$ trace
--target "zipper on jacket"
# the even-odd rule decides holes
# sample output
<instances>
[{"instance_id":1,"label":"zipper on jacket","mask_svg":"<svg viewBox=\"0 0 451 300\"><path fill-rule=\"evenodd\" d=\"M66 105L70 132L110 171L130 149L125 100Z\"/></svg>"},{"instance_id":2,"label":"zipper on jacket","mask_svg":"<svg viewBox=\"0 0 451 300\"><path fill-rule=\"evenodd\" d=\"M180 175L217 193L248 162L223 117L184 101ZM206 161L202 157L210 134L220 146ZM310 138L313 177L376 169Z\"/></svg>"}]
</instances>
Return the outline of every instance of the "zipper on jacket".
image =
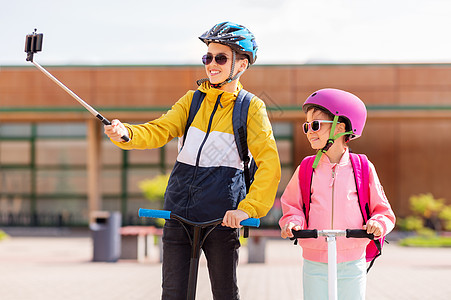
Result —
<instances>
[{"instance_id":1,"label":"zipper on jacket","mask_svg":"<svg viewBox=\"0 0 451 300\"><path fill-rule=\"evenodd\" d=\"M221 93L218 97L210 117L209 122L205 136L199 148L197 155L195 168L192 179L191 186L193 185L196 177L197 177L197 173L199 165L201 153L204 145L205 144L211 130L212 122L213 118L218 107L221 103L220 102L221 97L223 94ZM188 209L189 205L187 205L186 210L186 214L188 217ZM191 200L191 192L189 195L189 200Z\"/></svg>"},{"instance_id":2,"label":"zipper on jacket","mask_svg":"<svg viewBox=\"0 0 451 300\"><path fill-rule=\"evenodd\" d=\"M205 136L200 146L197 154L196 163L196 170L197 172L198 165L199 167L200 158L203 147L205 144L211 130L212 122L214 116L219 104L220 104L220 100L222 95L221 93L218 97L213 110L210 117L209 122ZM196 171L194 174L195 175L196 175Z\"/></svg>"},{"instance_id":3,"label":"zipper on jacket","mask_svg":"<svg viewBox=\"0 0 451 300\"><path fill-rule=\"evenodd\" d=\"M331 229L334 229L334 196L334 192L335 180L336 170L335 172L336 165L332 167L332 195L331 200L332 198L331 205L332 205L331 210Z\"/></svg>"}]
</instances>

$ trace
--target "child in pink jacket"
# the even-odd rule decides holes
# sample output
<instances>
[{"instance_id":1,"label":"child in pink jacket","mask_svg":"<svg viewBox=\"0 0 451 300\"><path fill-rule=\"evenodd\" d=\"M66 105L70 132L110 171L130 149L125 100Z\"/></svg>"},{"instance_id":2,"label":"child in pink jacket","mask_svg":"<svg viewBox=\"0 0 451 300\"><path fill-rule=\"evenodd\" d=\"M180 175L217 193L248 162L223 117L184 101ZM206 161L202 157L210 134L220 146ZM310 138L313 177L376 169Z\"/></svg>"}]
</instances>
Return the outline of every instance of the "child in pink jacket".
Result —
<instances>
[{"instance_id":1,"label":"child in pink jacket","mask_svg":"<svg viewBox=\"0 0 451 300\"><path fill-rule=\"evenodd\" d=\"M311 200L307 225L303 209L303 202L301 196L298 167L286 188L281 198L283 214L279 222L282 238L293 237L292 230L311 229L325 230L330 229L344 230L362 228L363 220L362 213L360 209L353 169L347 144L349 140L357 138L361 135L366 121L366 108L363 102L353 94L337 89L323 89L315 92L307 98L303 106L307 122L303 124L304 131L313 149L318 150L314 166L311 188ZM347 300L365 299L366 281L366 266L365 251L369 240L337 237L338 298ZM302 247L304 260L303 275L304 299L328 299L327 270L327 242L321 238L316 239L299 239L299 243ZM369 208L371 217L363 228L377 238L383 237L393 229L395 222L395 217L381 185L373 164L369 162L369 179L370 197Z\"/></svg>"}]
</instances>

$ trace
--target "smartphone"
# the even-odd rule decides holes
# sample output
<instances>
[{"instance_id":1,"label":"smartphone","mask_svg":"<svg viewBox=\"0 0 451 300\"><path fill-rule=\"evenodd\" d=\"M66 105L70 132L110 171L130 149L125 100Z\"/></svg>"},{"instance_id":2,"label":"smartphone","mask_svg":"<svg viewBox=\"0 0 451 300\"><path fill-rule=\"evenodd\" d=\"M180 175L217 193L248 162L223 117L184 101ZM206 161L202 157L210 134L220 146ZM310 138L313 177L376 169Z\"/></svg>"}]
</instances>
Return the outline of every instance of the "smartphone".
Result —
<instances>
[{"instance_id":1,"label":"smartphone","mask_svg":"<svg viewBox=\"0 0 451 300\"><path fill-rule=\"evenodd\" d=\"M25 52L30 53L36 53L42 50L43 34L41 33L37 34L35 31L35 33L27 35L26 38L25 48Z\"/></svg>"}]
</instances>

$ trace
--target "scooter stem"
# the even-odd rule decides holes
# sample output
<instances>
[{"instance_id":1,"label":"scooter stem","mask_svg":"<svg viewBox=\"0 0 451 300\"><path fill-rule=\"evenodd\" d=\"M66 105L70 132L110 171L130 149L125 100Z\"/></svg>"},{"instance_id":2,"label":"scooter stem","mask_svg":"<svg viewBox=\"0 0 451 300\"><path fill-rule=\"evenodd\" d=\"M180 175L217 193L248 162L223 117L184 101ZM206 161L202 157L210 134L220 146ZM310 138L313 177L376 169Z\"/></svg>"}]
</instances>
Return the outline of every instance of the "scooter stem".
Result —
<instances>
[{"instance_id":1,"label":"scooter stem","mask_svg":"<svg viewBox=\"0 0 451 300\"><path fill-rule=\"evenodd\" d=\"M337 256L336 239L336 235L328 235L326 239L328 246L328 282L329 300L338 300L337 275Z\"/></svg>"},{"instance_id":2,"label":"scooter stem","mask_svg":"<svg viewBox=\"0 0 451 300\"><path fill-rule=\"evenodd\" d=\"M188 282L187 300L194 300L196 295L197 280L198 274L199 261L201 248L201 232L202 228L194 225L194 230L192 244L190 264L190 274Z\"/></svg>"}]
</instances>

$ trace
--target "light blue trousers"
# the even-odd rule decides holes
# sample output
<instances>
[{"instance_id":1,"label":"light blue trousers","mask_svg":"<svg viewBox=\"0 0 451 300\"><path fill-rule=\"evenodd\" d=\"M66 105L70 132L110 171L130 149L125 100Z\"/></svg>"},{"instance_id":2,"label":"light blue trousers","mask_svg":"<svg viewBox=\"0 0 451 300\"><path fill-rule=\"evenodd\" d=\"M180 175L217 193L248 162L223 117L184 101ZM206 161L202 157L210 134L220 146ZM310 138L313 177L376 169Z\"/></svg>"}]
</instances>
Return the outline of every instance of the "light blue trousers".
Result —
<instances>
[{"instance_id":1,"label":"light blue trousers","mask_svg":"<svg viewBox=\"0 0 451 300\"><path fill-rule=\"evenodd\" d=\"M354 261L340 263L337 265L338 291L338 300L365 300L366 284L366 258ZM303 282L304 300L328 300L328 267L326 263L315 262L304 259L303 274Z\"/></svg>"}]
</instances>

